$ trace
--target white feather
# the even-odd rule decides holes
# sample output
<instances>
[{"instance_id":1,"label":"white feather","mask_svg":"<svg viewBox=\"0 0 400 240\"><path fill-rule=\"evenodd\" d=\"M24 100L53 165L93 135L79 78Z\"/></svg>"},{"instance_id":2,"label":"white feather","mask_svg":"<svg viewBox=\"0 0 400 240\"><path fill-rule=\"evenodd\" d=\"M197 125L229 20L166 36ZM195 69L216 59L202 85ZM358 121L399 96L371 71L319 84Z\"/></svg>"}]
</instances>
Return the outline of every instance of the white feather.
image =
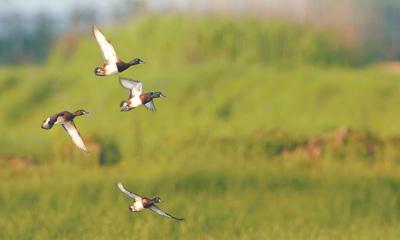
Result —
<instances>
[{"instance_id":1,"label":"white feather","mask_svg":"<svg viewBox=\"0 0 400 240\"><path fill-rule=\"evenodd\" d=\"M134 108L138 107L142 105L142 102L139 96L140 95L135 95L134 97L130 99L130 104L129 106L133 108Z\"/></svg>"},{"instance_id":2,"label":"white feather","mask_svg":"<svg viewBox=\"0 0 400 240\"><path fill-rule=\"evenodd\" d=\"M78 147L86 152L88 152L88 151L80 135L73 122L74 121L70 121L64 124L62 124L62 125L69 135L73 141Z\"/></svg>"},{"instance_id":3,"label":"white feather","mask_svg":"<svg viewBox=\"0 0 400 240\"><path fill-rule=\"evenodd\" d=\"M104 69L107 75L111 75L119 73L118 72L118 68L116 64L108 64L110 65L105 65Z\"/></svg>"},{"instance_id":4,"label":"white feather","mask_svg":"<svg viewBox=\"0 0 400 240\"><path fill-rule=\"evenodd\" d=\"M52 126L49 125L50 117L49 117L43 122L42 127L42 128L46 129L50 129Z\"/></svg>"},{"instance_id":5,"label":"white feather","mask_svg":"<svg viewBox=\"0 0 400 240\"><path fill-rule=\"evenodd\" d=\"M135 199L135 201L141 201L142 198L138 195L134 193L130 192L124 188L125 187L121 184L123 183L118 182L117 185L121 192L122 192L128 196L129 197Z\"/></svg>"},{"instance_id":6,"label":"white feather","mask_svg":"<svg viewBox=\"0 0 400 240\"><path fill-rule=\"evenodd\" d=\"M96 26L93 26L93 33L100 47L103 54L104 60L106 65L115 65L118 61L118 57L115 51L115 50L111 44L105 37L101 32Z\"/></svg>"},{"instance_id":7,"label":"white feather","mask_svg":"<svg viewBox=\"0 0 400 240\"><path fill-rule=\"evenodd\" d=\"M141 200L135 200L133 207L134 207L134 211L140 211L144 209L144 208L143 204Z\"/></svg>"},{"instance_id":8,"label":"white feather","mask_svg":"<svg viewBox=\"0 0 400 240\"><path fill-rule=\"evenodd\" d=\"M132 97L139 96L142 94L143 88L143 83L138 80L134 80L132 79L122 78L120 76L119 81L122 87L131 91L131 95Z\"/></svg>"}]
</instances>

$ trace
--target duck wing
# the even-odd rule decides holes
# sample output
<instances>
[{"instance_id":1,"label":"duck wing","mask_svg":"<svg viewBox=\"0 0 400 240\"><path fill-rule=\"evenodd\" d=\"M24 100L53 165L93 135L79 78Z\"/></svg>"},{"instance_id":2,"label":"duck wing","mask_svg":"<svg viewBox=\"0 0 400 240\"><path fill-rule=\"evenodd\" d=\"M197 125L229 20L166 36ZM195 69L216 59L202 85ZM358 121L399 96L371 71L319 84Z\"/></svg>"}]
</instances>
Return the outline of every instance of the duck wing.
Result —
<instances>
[{"instance_id":1,"label":"duck wing","mask_svg":"<svg viewBox=\"0 0 400 240\"><path fill-rule=\"evenodd\" d=\"M159 208L155 205L153 203L153 205L149 207L149 209L159 214L160 215L170 218L177 220L184 220L184 218L180 218L176 217L173 216L168 213L165 212Z\"/></svg>"},{"instance_id":2,"label":"duck wing","mask_svg":"<svg viewBox=\"0 0 400 240\"><path fill-rule=\"evenodd\" d=\"M119 59L112 45L105 37L101 31L94 25L93 28L93 33L101 49L104 59L104 61L106 65L112 64L116 64L119 60Z\"/></svg>"},{"instance_id":3,"label":"duck wing","mask_svg":"<svg viewBox=\"0 0 400 240\"><path fill-rule=\"evenodd\" d=\"M142 197L134 193L130 192L124 188L124 187L121 182L118 182L117 185L120 191L127 195L129 197L133 199L138 200L142 199Z\"/></svg>"},{"instance_id":4,"label":"duck wing","mask_svg":"<svg viewBox=\"0 0 400 240\"><path fill-rule=\"evenodd\" d=\"M62 125L63 127L71 138L75 144L75 145L81 149L86 152L88 152L88 151L73 121L70 121Z\"/></svg>"},{"instance_id":5,"label":"duck wing","mask_svg":"<svg viewBox=\"0 0 400 240\"><path fill-rule=\"evenodd\" d=\"M122 87L129 90L130 91L129 96L131 98L135 96L137 96L137 97L141 95L143 91L143 85L141 81L132 79L124 78L120 77L119 80L119 81Z\"/></svg>"},{"instance_id":6,"label":"duck wing","mask_svg":"<svg viewBox=\"0 0 400 240\"><path fill-rule=\"evenodd\" d=\"M156 111L156 108L152 99L151 101L145 104L145 107L150 111Z\"/></svg>"}]
</instances>

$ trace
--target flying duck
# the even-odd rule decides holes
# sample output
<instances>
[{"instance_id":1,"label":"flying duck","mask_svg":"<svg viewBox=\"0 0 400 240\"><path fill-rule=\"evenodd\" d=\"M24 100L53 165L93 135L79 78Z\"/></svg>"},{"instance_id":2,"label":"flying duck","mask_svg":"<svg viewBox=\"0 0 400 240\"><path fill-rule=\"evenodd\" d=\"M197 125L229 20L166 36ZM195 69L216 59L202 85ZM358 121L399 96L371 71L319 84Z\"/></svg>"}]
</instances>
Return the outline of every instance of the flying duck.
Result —
<instances>
[{"instance_id":1,"label":"flying duck","mask_svg":"<svg viewBox=\"0 0 400 240\"><path fill-rule=\"evenodd\" d=\"M155 203L159 203L162 199L160 197L156 197L151 199L149 198L140 196L125 189L122 184L118 181L117 185L120 190L121 191L129 197L135 200L129 205L129 210L133 212L137 212L141 211L145 209L149 209L163 216L177 220L184 220L184 218L181 218L175 217L163 211L155 205Z\"/></svg>"},{"instance_id":2,"label":"flying duck","mask_svg":"<svg viewBox=\"0 0 400 240\"><path fill-rule=\"evenodd\" d=\"M61 112L53 115L49 117L42 123L41 128L45 129L47 130L52 128L54 124L61 124L62 126L68 134L72 139L76 145L78 147L83 150L83 151L88 152L88 151L74 123L73 119L77 116L86 115L90 113L84 110L78 110L73 113L66 111Z\"/></svg>"},{"instance_id":3,"label":"flying duck","mask_svg":"<svg viewBox=\"0 0 400 240\"><path fill-rule=\"evenodd\" d=\"M100 76L105 76L112 75L116 74L125 70L131 66L145 63L140 58L136 58L129 62L125 62L118 58L113 46L111 44L105 37L99 29L94 25L93 28L93 33L100 47L103 54L104 59L104 63L102 67L96 67L94 71L95 75Z\"/></svg>"},{"instance_id":4,"label":"flying duck","mask_svg":"<svg viewBox=\"0 0 400 240\"><path fill-rule=\"evenodd\" d=\"M125 100L120 103L121 111L128 111L137 107L144 105L147 109L151 111L155 111L156 109L153 100L155 98L160 98L161 96L166 97L160 92L153 92L143 93L142 83L138 80L129 79L119 77L119 81L122 87L129 90L129 96L128 100Z\"/></svg>"}]
</instances>

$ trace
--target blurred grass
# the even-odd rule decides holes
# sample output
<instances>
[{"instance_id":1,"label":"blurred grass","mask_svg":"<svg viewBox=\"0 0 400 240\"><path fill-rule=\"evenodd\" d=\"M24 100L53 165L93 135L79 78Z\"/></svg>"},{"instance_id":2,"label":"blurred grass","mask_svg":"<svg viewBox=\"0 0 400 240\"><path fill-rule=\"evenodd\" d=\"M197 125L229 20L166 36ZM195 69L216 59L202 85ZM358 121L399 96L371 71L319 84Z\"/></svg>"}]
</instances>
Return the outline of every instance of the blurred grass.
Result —
<instances>
[{"instance_id":1,"label":"blurred grass","mask_svg":"<svg viewBox=\"0 0 400 240\"><path fill-rule=\"evenodd\" d=\"M125 164L116 168L86 168L80 169L75 166L54 167L26 170L21 172L3 173L1 177L0 196L1 207L0 222L2 229L0 235L2 239L114 239L140 238L211 239L217 238L228 239L372 239L397 239L399 232L400 202L399 188L400 184L398 176L394 174L376 176L376 172L367 170L363 173L344 172L332 170L326 171L293 170L283 167L269 167L266 163L252 162L258 164L251 171L227 165L223 167L195 167L183 164L183 159L177 159L178 163L174 162L156 164L146 163ZM129 200L117 190L115 183L121 179L129 188L137 192L151 196L160 195L163 200L160 206L168 212L185 217L185 221L177 223L149 212L131 214L127 208ZM204 159L203 164L208 164L211 160ZM13 181L7 180L12 176Z\"/></svg>"},{"instance_id":2,"label":"blurred grass","mask_svg":"<svg viewBox=\"0 0 400 240\"><path fill-rule=\"evenodd\" d=\"M4 127L7 150L22 153L19 145L30 145L35 138L50 139L54 142L70 143L62 131L43 132L36 126L50 114L64 110L73 111L81 107L93 113L89 118L77 119L82 135L92 139L99 135L116 141L126 155L131 142L139 142L146 153L153 150L153 146L161 145L167 139L185 139L200 135L206 138L245 136L258 129L271 129L280 128L295 134L313 135L344 124L350 127L364 127L384 134L400 130L392 124L387 125L387 119L391 119L390 114L378 119L374 111L366 110L372 103L380 112L389 100L395 105L398 100L394 87L388 87L387 81L392 86L396 85L396 76L386 75L386 82L374 80L382 73L373 69L362 70L362 79L358 71L344 66L352 66L355 61L356 50L342 44L333 33L276 21L262 22L249 18L235 20L220 18L151 17L136 20L134 24L124 25L112 33L105 27L104 32L114 44L121 58L128 60L134 57L141 57L148 63L129 70L120 75L140 79L145 83L145 90L161 90L169 97L156 102L159 111L155 114L149 114L143 108L123 115L118 111L118 103L127 96L125 90L120 87L115 77L98 78L93 75L93 68L101 62L101 54L92 36L87 36L77 42L73 53L66 42L61 41L52 52L49 62L42 67L15 67L1 70L4 76L11 75L20 83L2 94L0 125ZM56 154L60 146L55 143L53 147L30 149L23 154L35 154L39 158ZM17 130L32 138L20 138L14 134ZM109 127L116 123L119 128ZM18 147L11 143L19 141ZM359 95L369 95L368 99Z\"/></svg>"},{"instance_id":3,"label":"blurred grass","mask_svg":"<svg viewBox=\"0 0 400 240\"><path fill-rule=\"evenodd\" d=\"M148 63L128 70L120 75L142 80L146 91L160 90L168 97L156 100L157 112L149 113L143 107L124 114L119 111L119 102L127 97L126 91L120 87L116 76L100 78L93 76L93 68L101 63L101 54L93 38L88 34L72 43L77 48L73 51L66 42L60 41L52 51L48 62L42 66L23 66L0 68L0 159L11 164L0 164L0 239L125 239L129 238L228 239L396 239L399 234L400 202L398 170L400 125L395 121L399 116L397 109L400 102L398 73L375 66L362 66L355 47L343 44L333 32L275 21L263 22L249 18L232 20L223 18L149 17L112 29L102 28L124 61L138 56ZM162 209L188 219L181 224L148 213L130 214L127 210L128 200L117 191L115 183L121 179L130 189L149 196L159 195L163 198ZM92 113L76 119L76 123L92 154L85 154L78 150L60 126L48 131L40 129L41 122L51 114L64 110L74 111L82 108ZM328 142L321 146L322 157L314 160L305 153L307 146L315 140L327 141L324 135L341 126L346 126L353 131L341 148L331 147ZM109 166L99 167L100 156ZM106 145L111 147L102 155L101 150Z\"/></svg>"}]
</instances>

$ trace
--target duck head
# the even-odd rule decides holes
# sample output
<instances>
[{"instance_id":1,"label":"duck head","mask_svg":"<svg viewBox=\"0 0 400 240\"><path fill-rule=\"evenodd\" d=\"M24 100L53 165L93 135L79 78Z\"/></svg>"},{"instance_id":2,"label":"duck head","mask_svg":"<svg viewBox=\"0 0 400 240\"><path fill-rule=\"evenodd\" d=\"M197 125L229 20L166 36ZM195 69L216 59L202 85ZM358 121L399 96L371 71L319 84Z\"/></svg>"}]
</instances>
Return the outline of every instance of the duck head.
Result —
<instances>
[{"instance_id":1,"label":"duck head","mask_svg":"<svg viewBox=\"0 0 400 240\"><path fill-rule=\"evenodd\" d=\"M150 94L151 98L160 98L162 96L163 97L167 97L161 92L151 92Z\"/></svg>"},{"instance_id":2,"label":"duck head","mask_svg":"<svg viewBox=\"0 0 400 240\"><path fill-rule=\"evenodd\" d=\"M129 102L125 100L121 102L120 105L121 109L120 110L124 112L127 111L131 110L130 109L129 104Z\"/></svg>"},{"instance_id":3,"label":"duck head","mask_svg":"<svg viewBox=\"0 0 400 240\"><path fill-rule=\"evenodd\" d=\"M138 58L136 58L129 62L130 65L144 64L145 62L142 60Z\"/></svg>"},{"instance_id":4,"label":"duck head","mask_svg":"<svg viewBox=\"0 0 400 240\"><path fill-rule=\"evenodd\" d=\"M105 76L105 72L103 68L99 67L96 67L94 70L95 75L100 76Z\"/></svg>"},{"instance_id":5,"label":"duck head","mask_svg":"<svg viewBox=\"0 0 400 240\"><path fill-rule=\"evenodd\" d=\"M157 196L158 197L156 197L152 199L151 198L152 202L156 203L160 203L161 202L161 198Z\"/></svg>"},{"instance_id":6,"label":"duck head","mask_svg":"<svg viewBox=\"0 0 400 240\"><path fill-rule=\"evenodd\" d=\"M79 110L75 111L74 114L76 116L84 115L88 115L90 113L82 109Z\"/></svg>"}]
</instances>

